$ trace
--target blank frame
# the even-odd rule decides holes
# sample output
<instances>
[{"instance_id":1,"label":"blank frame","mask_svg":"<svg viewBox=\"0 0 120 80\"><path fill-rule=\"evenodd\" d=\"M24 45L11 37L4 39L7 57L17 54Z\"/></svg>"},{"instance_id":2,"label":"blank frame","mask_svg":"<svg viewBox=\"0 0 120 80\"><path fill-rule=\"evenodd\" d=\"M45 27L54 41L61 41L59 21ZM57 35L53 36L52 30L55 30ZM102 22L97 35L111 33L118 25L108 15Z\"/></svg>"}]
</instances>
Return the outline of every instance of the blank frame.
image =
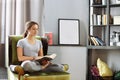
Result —
<instances>
[{"instance_id":1,"label":"blank frame","mask_svg":"<svg viewBox=\"0 0 120 80\"><path fill-rule=\"evenodd\" d=\"M61 45L80 45L80 35L79 37L80 29L80 23L79 19L58 19L58 44Z\"/></svg>"}]
</instances>

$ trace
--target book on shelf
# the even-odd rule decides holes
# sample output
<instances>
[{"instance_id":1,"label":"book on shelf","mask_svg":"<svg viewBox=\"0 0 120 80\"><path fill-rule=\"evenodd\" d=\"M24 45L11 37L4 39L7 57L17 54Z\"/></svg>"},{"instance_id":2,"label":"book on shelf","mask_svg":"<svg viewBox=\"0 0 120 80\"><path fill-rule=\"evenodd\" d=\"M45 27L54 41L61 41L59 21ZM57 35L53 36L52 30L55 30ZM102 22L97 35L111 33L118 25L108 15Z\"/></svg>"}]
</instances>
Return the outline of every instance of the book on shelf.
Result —
<instances>
[{"instance_id":1,"label":"book on shelf","mask_svg":"<svg viewBox=\"0 0 120 80\"><path fill-rule=\"evenodd\" d=\"M100 38L97 36L95 36L96 39L101 46L105 46L105 42Z\"/></svg>"},{"instance_id":2,"label":"book on shelf","mask_svg":"<svg viewBox=\"0 0 120 80\"><path fill-rule=\"evenodd\" d=\"M102 5L106 5L107 4L107 0L102 0Z\"/></svg>"},{"instance_id":3,"label":"book on shelf","mask_svg":"<svg viewBox=\"0 0 120 80\"><path fill-rule=\"evenodd\" d=\"M92 19L89 20L93 20L89 22L93 25L107 25L107 14L92 14L91 17ZM111 15L109 17L109 23L112 24L113 24L113 19ZM119 19L118 21L120 22ZM114 18L115 18L115 17L114 16ZM117 21L116 20L116 22L117 22Z\"/></svg>"},{"instance_id":4,"label":"book on shelf","mask_svg":"<svg viewBox=\"0 0 120 80\"><path fill-rule=\"evenodd\" d=\"M90 45L94 45L94 43L91 39L91 37L88 38L89 42Z\"/></svg>"},{"instance_id":5,"label":"book on shelf","mask_svg":"<svg viewBox=\"0 0 120 80\"><path fill-rule=\"evenodd\" d=\"M107 16L108 15L104 14L102 16L102 25L106 25L107 23Z\"/></svg>"},{"instance_id":6,"label":"book on shelf","mask_svg":"<svg viewBox=\"0 0 120 80\"><path fill-rule=\"evenodd\" d=\"M93 0L90 0L90 5L93 5Z\"/></svg>"},{"instance_id":7,"label":"book on shelf","mask_svg":"<svg viewBox=\"0 0 120 80\"><path fill-rule=\"evenodd\" d=\"M92 14L92 18L91 21L92 19L91 24L94 25L101 25L102 23L102 15L98 14Z\"/></svg>"},{"instance_id":8,"label":"book on shelf","mask_svg":"<svg viewBox=\"0 0 120 80\"><path fill-rule=\"evenodd\" d=\"M103 25L107 25L107 14L103 14L102 17L102 23ZM109 24L113 24L113 18L110 14L109 19Z\"/></svg>"},{"instance_id":9,"label":"book on shelf","mask_svg":"<svg viewBox=\"0 0 120 80\"><path fill-rule=\"evenodd\" d=\"M96 25L97 25L97 15L96 14L92 14L92 19L93 23L91 24Z\"/></svg>"},{"instance_id":10,"label":"book on shelf","mask_svg":"<svg viewBox=\"0 0 120 80\"><path fill-rule=\"evenodd\" d=\"M94 42L95 46L99 46L99 44L96 39L95 37L91 37L92 41Z\"/></svg>"},{"instance_id":11,"label":"book on shelf","mask_svg":"<svg viewBox=\"0 0 120 80\"><path fill-rule=\"evenodd\" d=\"M94 37L90 36L92 37L89 37L90 45L93 45L98 46L99 45L97 41L96 41Z\"/></svg>"},{"instance_id":12,"label":"book on shelf","mask_svg":"<svg viewBox=\"0 0 120 80\"><path fill-rule=\"evenodd\" d=\"M101 21L102 18L100 17L103 15L97 15L97 25L101 25L102 21L101 23L102 19Z\"/></svg>"},{"instance_id":13,"label":"book on shelf","mask_svg":"<svg viewBox=\"0 0 120 80\"><path fill-rule=\"evenodd\" d=\"M90 45L101 46L105 46L105 42L100 38L97 36L91 36L89 37Z\"/></svg>"},{"instance_id":14,"label":"book on shelf","mask_svg":"<svg viewBox=\"0 0 120 80\"><path fill-rule=\"evenodd\" d=\"M113 24L117 25L118 24L119 26L120 22L120 16L113 16Z\"/></svg>"}]
</instances>

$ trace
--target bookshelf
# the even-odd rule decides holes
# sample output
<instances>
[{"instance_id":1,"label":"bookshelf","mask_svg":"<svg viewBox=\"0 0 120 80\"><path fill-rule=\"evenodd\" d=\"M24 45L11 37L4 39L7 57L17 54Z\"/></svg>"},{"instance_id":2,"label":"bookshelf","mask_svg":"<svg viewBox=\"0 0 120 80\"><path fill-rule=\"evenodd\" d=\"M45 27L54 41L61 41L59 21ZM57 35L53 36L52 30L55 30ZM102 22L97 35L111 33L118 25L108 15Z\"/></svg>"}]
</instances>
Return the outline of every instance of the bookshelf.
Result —
<instances>
[{"instance_id":1,"label":"bookshelf","mask_svg":"<svg viewBox=\"0 0 120 80\"><path fill-rule=\"evenodd\" d=\"M120 9L120 4L118 4L114 2L113 2L110 0L89 0L89 27L88 42L88 46L96 46L96 45L93 44L91 45L91 42L89 38L91 36L97 36L103 40L103 43L104 41L106 45L103 46L120 46L118 43L120 42L120 38L118 41L114 41L117 39L115 39L116 34L113 33L114 31L118 33L119 36L120 34L120 29L119 31L120 27L119 29L120 25L120 14L119 7ZM95 2L95 1L99 1L100 2ZM102 45L97 45L97 46L101 46Z\"/></svg>"},{"instance_id":2,"label":"bookshelf","mask_svg":"<svg viewBox=\"0 0 120 80\"><path fill-rule=\"evenodd\" d=\"M120 51L120 22L119 23L120 19L119 20L120 12L120 2L119 4L115 2L117 0L89 0L89 23L88 27L89 25L88 40L88 47L87 45L88 51L88 55L87 57L88 61L88 65L87 80L92 80L92 76L90 70L90 66L92 65L96 65L96 62L98 58L100 58L108 64L110 68L114 71L120 70L119 64L118 66L119 61L116 60L119 60L120 54L119 55ZM95 39L96 36L100 38L105 44L106 45L97 45L93 43L91 37L94 37ZM97 3L93 3L96 1L101 1ZM105 1L107 2L104 2ZM115 63L117 64L114 64Z\"/></svg>"}]
</instances>

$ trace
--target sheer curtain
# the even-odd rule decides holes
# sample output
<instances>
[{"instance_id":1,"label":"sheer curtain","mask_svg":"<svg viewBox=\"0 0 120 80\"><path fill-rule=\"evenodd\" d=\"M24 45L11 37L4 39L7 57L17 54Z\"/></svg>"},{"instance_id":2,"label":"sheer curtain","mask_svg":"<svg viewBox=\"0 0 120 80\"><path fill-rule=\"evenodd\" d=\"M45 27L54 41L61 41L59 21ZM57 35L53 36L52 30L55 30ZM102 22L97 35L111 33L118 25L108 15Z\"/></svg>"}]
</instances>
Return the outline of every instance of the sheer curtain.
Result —
<instances>
[{"instance_id":1,"label":"sheer curtain","mask_svg":"<svg viewBox=\"0 0 120 80\"><path fill-rule=\"evenodd\" d=\"M15 34L17 35L22 34L25 28L24 25L26 21L32 20L37 22L41 25L43 25L42 23L43 17L41 17L45 14L43 14L44 10L44 0L6 0L6 35L13 35L11 34L15 35ZM40 36L44 34L40 33L39 36L40 34ZM42 32L44 31L39 31Z\"/></svg>"},{"instance_id":2,"label":"sheer curtain","mask_svg":"<svg viewBox=\"0 0 120 80\"><path fill-rule=\"evenodd\" d=\"M3 14L0 14L0 16L1 20L0 24L1 22L3 26L1 28L0 26L0 31L3 31L1 35L0 34L1 39L0 37L0 42L5 43L5 48L6 46L5 51L6 56L5 59L6 67L9 65L7 64L9 59L8 60L8 55L9 57L7 46L8 48L8 36L11 35L19 35L23 33L25 28L24 26L26 21L29 21L30 20L38 22L41 27L40 26L40 31L39 35L42 36L44 35L44 22L43 24L44 20L44 0L1 0L2 7L0 4L0 9L2 9L1 12L2 10ZM3 16L5 17L1 18Z\"/></svg>"},{"instance_id":3,"label":"sheer curtain","mask_svg":"<svg viewBox=\"0 0 120 80\"><path fill-rule=\"evenodd\" d=\"M5 5L5 0L0 0L0 12L1 10L0 15L0 43L4 43L5 39L4 41L5 31L5 7L6 3Z\"/></svg>"}]
</instances>

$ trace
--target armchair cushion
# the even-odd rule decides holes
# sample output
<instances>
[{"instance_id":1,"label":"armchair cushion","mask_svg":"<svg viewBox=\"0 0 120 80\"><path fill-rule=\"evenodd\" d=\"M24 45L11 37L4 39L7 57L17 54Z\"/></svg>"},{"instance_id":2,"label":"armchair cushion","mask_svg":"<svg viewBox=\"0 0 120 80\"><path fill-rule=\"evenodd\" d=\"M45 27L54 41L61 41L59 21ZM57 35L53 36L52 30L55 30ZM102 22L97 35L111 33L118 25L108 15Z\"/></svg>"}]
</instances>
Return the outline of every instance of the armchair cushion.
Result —
<instances>
[{"instance_id":1,"label":"armchair cushion","mask_svg":"<svg viewBox=\"0 0 120 80\"><path fill-rule=\"evenodd\" d=\"M12 36L11 35L9 42L10 40L9 44L11 44L9 46L10 50L9 48L10 51L8 52L11 52L10 57L11 58L10 61L11 61L10 64L20 64L19 60L18 62L17 53L17 47L16 47L18 40L22 38L22 36L16 36L18 37Z\"/></svg>"}]
</instances>

